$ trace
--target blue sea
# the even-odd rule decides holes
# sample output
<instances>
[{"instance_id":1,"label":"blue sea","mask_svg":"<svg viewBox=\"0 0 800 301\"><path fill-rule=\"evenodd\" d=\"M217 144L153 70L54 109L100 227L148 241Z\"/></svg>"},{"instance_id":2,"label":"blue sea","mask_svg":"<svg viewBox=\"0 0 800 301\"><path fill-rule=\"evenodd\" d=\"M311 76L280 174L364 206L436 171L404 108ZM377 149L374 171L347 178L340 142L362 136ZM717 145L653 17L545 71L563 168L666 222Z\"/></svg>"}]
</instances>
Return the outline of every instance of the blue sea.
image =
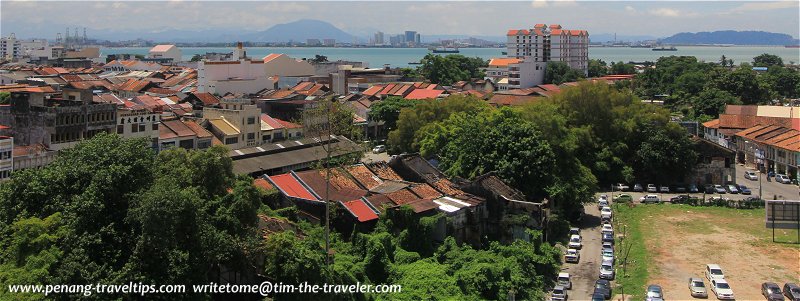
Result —
<instances>
[{"instance_id":1,"label":"blue sea","mask_svg":"<svg viewBox=\"0 0 800 301\"><path fill-rule=\"evenodd\" d=\"M608 63L617 61L630 62L654 61L663 56L679 55L684 56L694 56L703 61L717 62L723 54L726 58L733 59L735 64L743 62L751 62L753 57L765 53L777 55L783 59L785 63L792 62L796 63L800 62L800 48L786 48L782 46L736 46L724 47L702 46L677 46L678 51L653 51L647 48L609 47L589 47L589 57L593 59L602 59ZM282 47L252 47L246 49L248 56L255 58L261 58L271 53L284 53L295 58L312 58L317 54L327 56L329 60L344 60L366 62L371 67L380 67L387 64L393 67L406 67L411 62L417 62L429 52L426 48L334 48ZM503 57L502 53L506 49L496 48L461 48L460 54L471 57L479 57L485 59L496 57ZM194 54L203 54L209 52L231 52L233 48L191 48L185 47L181 48L184 60L189 60ZM101 53L103 57L109 54L137 54L146 55L150 48L101 48Z\"/></svg>"}]
</instances>

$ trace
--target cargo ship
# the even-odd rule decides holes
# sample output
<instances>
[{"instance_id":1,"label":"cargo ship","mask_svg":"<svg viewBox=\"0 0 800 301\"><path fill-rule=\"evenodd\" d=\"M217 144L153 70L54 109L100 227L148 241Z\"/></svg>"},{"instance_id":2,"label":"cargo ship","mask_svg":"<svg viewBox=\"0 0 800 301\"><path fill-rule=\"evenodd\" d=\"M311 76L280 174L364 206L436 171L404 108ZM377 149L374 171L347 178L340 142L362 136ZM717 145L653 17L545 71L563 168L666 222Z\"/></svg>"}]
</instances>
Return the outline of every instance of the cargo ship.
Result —
<instances>
[{"instance_id":1,"label":"cargo ship","mask_svg":"<svg viewBox=\"0 0 800 301\"><path fill-rule=\"evenodd\" d=\"M678 49L673 46L668 48L663 46L658 48L653 48L652 51L678 51L676 50Z\"/></svg>"},{"instance_id":2,"label":"cargo ship","mask_svg":"<svg viewBox=\"0 0 800 301\"><path fill-rule=\"evenodd\" d=\"M438 47L437 48L433 48L432 51L434 53L460 53L460 51L456 48Z\"/></svg>"}]
</instances>

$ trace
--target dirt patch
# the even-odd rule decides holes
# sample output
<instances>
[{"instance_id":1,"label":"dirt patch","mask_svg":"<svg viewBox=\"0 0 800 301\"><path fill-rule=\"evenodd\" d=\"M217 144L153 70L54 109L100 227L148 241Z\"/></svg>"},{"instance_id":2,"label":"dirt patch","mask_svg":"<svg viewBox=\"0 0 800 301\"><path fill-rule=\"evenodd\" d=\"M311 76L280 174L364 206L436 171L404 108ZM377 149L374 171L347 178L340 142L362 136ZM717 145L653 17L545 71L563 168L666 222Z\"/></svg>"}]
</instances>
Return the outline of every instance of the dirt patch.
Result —
<instances>
[{"instance_id":1,"label":"dirt patch","mask_svg":"<svg viewBox=\"0 0 800 301\"><path fill-rule=\"evenodd\" d=\"M689 211L680 211L654 219L643 227L648 251L651 255L656 266L650 267L649 284L658 284L662 286L667 300L691 300L687 285L689 277L703 277L703 271L706 264L715 263L721 266L738 300L762 300L760 289L761 282L770 281L782 284L786 282L797 282L800 278L800 255L797 248L787 245L762 243L763 239L727 226L737 221L717 217L709 214Z\"/></svg>"}]
</instances>

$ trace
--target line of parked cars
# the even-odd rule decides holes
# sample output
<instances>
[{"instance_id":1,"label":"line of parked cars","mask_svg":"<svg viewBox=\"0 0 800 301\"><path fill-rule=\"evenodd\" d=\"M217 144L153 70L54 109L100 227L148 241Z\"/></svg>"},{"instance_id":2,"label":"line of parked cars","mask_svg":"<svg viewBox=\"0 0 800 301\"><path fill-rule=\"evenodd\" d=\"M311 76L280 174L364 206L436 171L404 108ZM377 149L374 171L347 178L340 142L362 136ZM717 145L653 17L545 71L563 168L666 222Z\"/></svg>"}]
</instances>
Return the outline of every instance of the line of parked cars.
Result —
<instances>
[{"instance_id":1,"label":"line of parked cars","mask_svg":"<svg viewBox=\"0 0 800 301\"><path fill-rule=\"evenodd\" d=\"M788 175L782 174L774 174L775 181L779 183L786 184L792 184L792 180ZM744 178L750 180L754 181L758 180L759 177L756 171L748 170L744 172Z\"/></svg>"},{"instance_id":2,"label":"line of parked cars","mask_svg":"<svg viewBox=\"0 0 800 301\"><path fill-rule=\"evenodd\" d=\"M602 237L601 260L600 268L592 296L592 301L603 301L611 298L612 289L611 285L611 281L615 279L615 271L614 266L615 262L614 245L614 231L611 222L613 219L613 214L607 195L601 195L598 201L598 206L600 210L602 227L600 229ZM616 201L621 199L617 198Z\"/></svg>"}]
</instances>

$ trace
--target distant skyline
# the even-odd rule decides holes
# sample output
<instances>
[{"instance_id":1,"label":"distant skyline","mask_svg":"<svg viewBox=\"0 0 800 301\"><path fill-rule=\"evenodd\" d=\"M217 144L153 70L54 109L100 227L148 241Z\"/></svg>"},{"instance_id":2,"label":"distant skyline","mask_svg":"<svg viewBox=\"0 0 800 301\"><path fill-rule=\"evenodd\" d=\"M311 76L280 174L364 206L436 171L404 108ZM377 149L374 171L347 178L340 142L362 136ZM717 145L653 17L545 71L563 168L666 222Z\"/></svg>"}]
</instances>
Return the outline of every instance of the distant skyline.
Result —
<instances>
[{"instance_id":1,"label":"distant skyline","mask_svg":"<svg viewBox=\"0 0 800 301\"><path fill-rule=\"evenodd\" d=\"M20 38L39 37L54 39L56 32L64 32L64 26L88 28L90 38L92 30L120 32L135 31L157 32L167 30L225 30L262 31L274 25L305 19L314 19L328 22L351 34L362 37L369 36L379 30L388 34L412 30L424 35L454 35L503 36L509 28L528 28L537 23L557 23L569 29L585 29L592 33L616 33L620 35L642 35L666 37L676 33L724 30L754 30L789 34L795 38L800 37L800 4L796 1L754 2L732 1L653 1L646 2L570 1L463 2L459 1L431 2L414 1L408 2L328 2L294 1L263 2L259 1L218 2L206 1L5 1L0 2L0 33L5 36L14 31Z\"/></svg>"}]
</instances>

